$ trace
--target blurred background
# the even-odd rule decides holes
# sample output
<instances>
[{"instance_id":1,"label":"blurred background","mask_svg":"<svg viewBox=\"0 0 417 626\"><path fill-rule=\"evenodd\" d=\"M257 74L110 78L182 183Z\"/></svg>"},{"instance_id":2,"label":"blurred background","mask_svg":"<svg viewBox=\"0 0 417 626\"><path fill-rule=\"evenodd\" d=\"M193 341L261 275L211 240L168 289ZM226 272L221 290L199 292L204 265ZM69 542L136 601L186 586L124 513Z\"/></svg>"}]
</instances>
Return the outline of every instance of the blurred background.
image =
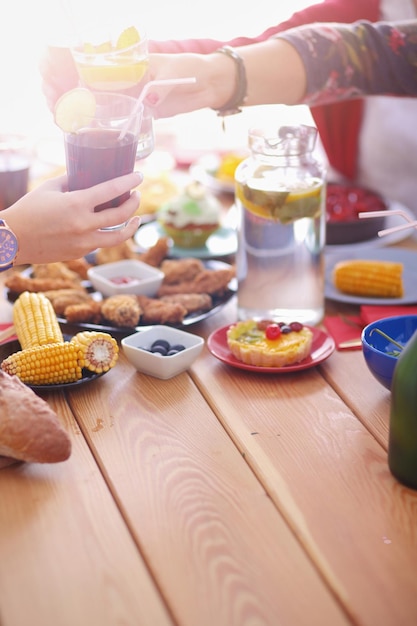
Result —
<instances>
[{"instance_id":1,"label":"blurred background","mask_svg":"<svg viewBox=\"0 0 417 626\"><path fill-rule=\"evenodd\" d=\"M76 26L88 19L102 20L109 16L114 20L119 15L131 15L131 23L140 28L145 25L149 38L161 40L194 37L206 37L224 39L239 35L256 35L269 26L289 17L293 12L315 2L311 0L293 0L286 2L279 0L260 0L250 3L239 0L193 0L83 0L13 0L4 12L0 26L1 71L0 131L14 131L27 134L33 141L43 160L53 163L63 158L60 132L55 126L43 95L38 67L41 56L48 44L66 46ZM248 126L270 117L280 122L294 119L307 121L311 119L305 107L281 107L269 106L250 109L227 120L226 134L222 131L221 120L211 111L202 111L157 122L155 126L156 138L164 145L173 140L191 150L200 147L210 149L220 142L245 145Z\"/></svg>"}]
</instances>

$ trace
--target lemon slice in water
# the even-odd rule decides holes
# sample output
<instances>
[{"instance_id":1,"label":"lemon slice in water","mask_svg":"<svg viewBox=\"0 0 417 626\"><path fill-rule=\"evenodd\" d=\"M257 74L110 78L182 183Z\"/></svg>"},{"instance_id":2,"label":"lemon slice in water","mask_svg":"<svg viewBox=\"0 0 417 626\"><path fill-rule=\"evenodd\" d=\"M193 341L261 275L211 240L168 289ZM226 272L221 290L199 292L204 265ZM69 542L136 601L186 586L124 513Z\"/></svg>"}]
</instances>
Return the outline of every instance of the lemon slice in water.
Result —
<instances>
[{"instance_id":1,"label":"lemon slice in water","mask_svg":"<svg viewBox=\"0 0 417 626\"><path fill-rule=\"evenodd\" d=\"M83 88L76 88L65 93L60 97L55 106L54 114L55 124L65 132L76 132L86 125L95 114L96 106L96 101L93 93L87 89Z\"/></svg>"},{"instance_id":2,"label":"lemon slice in water","mask_svg":"<svg viewBox=\"0 0 417 626\"><path fill-rule=\"evenodd\" d=\"M246 184L236 182L236 196L247 210L257 216L266 219L278 220L285 224L305 217L310 218L314 218L320 215L323 186L322 181L318 179L313 181L308 187L289 190L291 189L278 191L258 189L250 187Z\"/></svg>"}]
</instances>

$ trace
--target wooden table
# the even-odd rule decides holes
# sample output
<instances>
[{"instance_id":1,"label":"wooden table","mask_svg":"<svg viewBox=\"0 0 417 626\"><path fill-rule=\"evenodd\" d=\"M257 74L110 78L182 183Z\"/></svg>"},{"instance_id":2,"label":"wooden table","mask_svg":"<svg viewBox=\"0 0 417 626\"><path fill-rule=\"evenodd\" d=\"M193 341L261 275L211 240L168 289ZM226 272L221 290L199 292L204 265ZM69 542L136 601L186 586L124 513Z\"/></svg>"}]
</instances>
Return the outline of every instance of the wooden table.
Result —
<instances>
[{"instance_id":1,"label":"wooden table","mask_svg":"<svg viewBox=\"0 0 417 626\"><path fill-rule=\"evenodd\" d=\"M74 390L51 392L45 396L71 435L74 450L68 462L52 465L20 464L0 470L0 626L335 626L352 624L367 626L411 626L417 623L417 493L398 484L387 468L387 441L390 395L368 372L360 351L335 352L324 364L310 370L278 376L246 372L232 368L215 359L206 348L190 370L166 382L137 373L122 355L115 369L93 383ZM221 312L191 329L202 336L236 319L236 303L232 300Z\"/></svg>"}]
</instances>

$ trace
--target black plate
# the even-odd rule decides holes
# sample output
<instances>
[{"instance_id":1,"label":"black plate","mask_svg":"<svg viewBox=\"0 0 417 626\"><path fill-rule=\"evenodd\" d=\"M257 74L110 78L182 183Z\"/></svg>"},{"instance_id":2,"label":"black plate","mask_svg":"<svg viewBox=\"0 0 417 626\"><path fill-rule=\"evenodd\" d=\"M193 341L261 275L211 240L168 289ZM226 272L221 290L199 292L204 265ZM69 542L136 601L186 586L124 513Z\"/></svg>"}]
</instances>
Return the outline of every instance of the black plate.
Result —
<instances>
[{"instance_id":1,"label":"black plate","mask_svg":"<svg viewBox=\"0 0 417 626\"><path fill-rule=\"evenodd\" d=\"M191 313L185 317L182 323L174 326L178 328L185 328L202 321L214 315L226 305L236 293L237 289L237 283L236 278L229 282L228 289L220 296L212 295L213 307L207 311L198 311ZM118 327L87 323L73 324L69 324L66 319L58 316L57 318L61 326L66 327L68 331L74 334L80 330L92 330L106 332L110 334L124 335L131 334L138 330L144 330L151 327L150 325L140 324L136 327ZM202 261L205 268L215 270L230 268L231 266L223 261L211 260ZM83 284L92 295L97 297L97 299L102 299L102 294L94 291L89 281L83 281ZM7 298L11 303L16 299L18 294L14 294L7 290ZM28 268L21 273L29 278L32 274L31 268Z\"/></svg>"},{"instance_id":2,"label":"black plate","mask_svg":"<svg viewBox=\"0 0 417 626\"><path fill-rule=\"evenodd\" d=\"M83 370L81 379L73 382L43 385L33 385L26 383L24 383L35 391L42 391L40 390L48 391L60 389L66 389L80 386L93 381L107 373L105 372L98 374L87 370ZM13 339L0 345L0 363L7 357L16 352L22 350L18 340ZM71 337L64 336L67 341Z\"/></svg>"},{"instance_id":3,"label":"black plate","mask_svg":"<svg viewBox=\"0 0 417 626\"><path fill-rule=\"evenodd\" d=\"M370 219L359 219L358 213L375 210L388 210L388 205L379 194L368 189L353 185L328 182L327 186L326 209L326 245L338 245L364 242L376 237L378 232L385 227L386 216ZM345 217L339 220L335 218L334 207L343 206L347 213Z\"/></svg>"}]
</instances>

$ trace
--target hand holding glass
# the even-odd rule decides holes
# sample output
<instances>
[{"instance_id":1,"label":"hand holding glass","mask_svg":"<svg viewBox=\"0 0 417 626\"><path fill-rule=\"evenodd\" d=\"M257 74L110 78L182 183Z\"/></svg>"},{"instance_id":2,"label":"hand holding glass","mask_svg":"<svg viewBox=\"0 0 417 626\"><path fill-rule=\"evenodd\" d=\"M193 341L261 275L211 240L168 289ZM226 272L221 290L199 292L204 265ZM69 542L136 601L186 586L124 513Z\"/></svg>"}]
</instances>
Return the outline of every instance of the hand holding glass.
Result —
<instances>
[{"instance_id":1,"label":"hand holding glass","mask_svg":"<svg viewBox=\"0 0 417 626\"><path fill-rule=\"evenodd\" d=\"M95 111L90 115L85 115L75 132L65 132L64 137L69 191L88 188L106 180L130 173L134 170L138 140L140 134L143 110L142 106L138 107L135 99L118 93L101 92L93 95L96 102ZM96 207L96 211L118 206L129 197L125 194Z\"/></svg>"}]
</instances>

